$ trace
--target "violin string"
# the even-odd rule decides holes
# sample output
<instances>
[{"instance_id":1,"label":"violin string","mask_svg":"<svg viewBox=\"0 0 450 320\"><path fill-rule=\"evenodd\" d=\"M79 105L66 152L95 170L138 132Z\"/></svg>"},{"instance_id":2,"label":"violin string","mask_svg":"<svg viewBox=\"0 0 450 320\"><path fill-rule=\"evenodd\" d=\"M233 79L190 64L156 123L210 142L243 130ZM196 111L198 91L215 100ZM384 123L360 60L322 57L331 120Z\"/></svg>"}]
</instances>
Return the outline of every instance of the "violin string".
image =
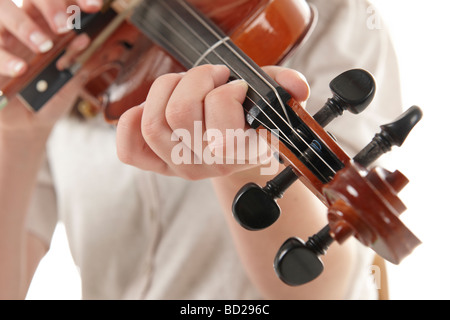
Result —
<instances>
[{"instance_id":1,"label":"violin string","mask_svg":"<svg viewBox=\"0 0 450 320\"><path fill-rule=\"evenodd\" d=\"M299 139L303 141L306 146L334 173L336 172L299 134L272 106L260 92L251 86L250 86L253 90L263 101L292 131ZM266 117L285 138L278 135L281 140L290 145L300 154L320 173L320 172L303 152L299 150L297 146L293 143L283 130L280 129L258 104L252 101L252 102ZM195 36L207 47L209 46L197 32L190 27L172 8L166 5L165 1L159 1L165 8ZM256 70L238 53L226 43L227 48L253 71L253 73L270 86L275 93L278 94L275 88ZM164 20L158 16L153 16L174 34L178 36L188 46L201 57L201 53L181 36L173 27ZM183 58L192 64L197 62L193 62L175 47L165 38L161 36L157 38L170 48L179 54ZM220 35L219 35L197 15L195 11L189 12L216 37L220 39ZM225 60L216 52L212 52L226 65L242 79L243 77ZM151 24L141 20L140 23L146 25L151 28ZM252 115L251 116L265 127L263 123ZM178 3L184 7L184 3L177 1ZM205 62L210 63L209 59L205 59ZM284 106L281 100L281 105ZM190 9L188 6L186 9Z\"/></svg>"},{"instance_id":2,"label":"violin string","mask_svg":"<svg viewBox=\"0 0 450 320\"><path fill-rule=\"evenodd\" d=\"M292 125L287 114L284 104L277 90L252 66L232 47L227 43L225 41L224 45L240 60L249 68L264 82L270 87L277 97L278 100L286 115L287 119L284 119L271 104L266 101L266 103L277 115L292 131L299 139L303 141L306 146L334 173L332 174L336 174L336 172L303 138ZM206 23L198 13L189 6L188 6L184 0L174 0L179 4L186 10L201 24L212 34L220 41L221 37L210 25ZM176 12L173 12L174 16L197 36L199 40L204 42L198 34L193 30L190 27ZM173 11L171 8L168 9Z\"/></svg>"}]
</instances>

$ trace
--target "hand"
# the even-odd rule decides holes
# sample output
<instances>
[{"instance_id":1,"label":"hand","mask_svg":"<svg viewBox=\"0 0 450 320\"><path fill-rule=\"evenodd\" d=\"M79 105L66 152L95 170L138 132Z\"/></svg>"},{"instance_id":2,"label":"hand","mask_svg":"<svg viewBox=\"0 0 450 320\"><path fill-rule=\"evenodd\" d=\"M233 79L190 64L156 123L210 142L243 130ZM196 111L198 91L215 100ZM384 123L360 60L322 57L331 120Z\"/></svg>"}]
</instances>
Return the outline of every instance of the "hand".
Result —
<instances>
[{"instance_id":1,"label":"hand","mask_svg":"<svg viewBox=\"0 0 450 320\"><path fill-rule=\"evenodd\" d=\"M11 54L8 49L13 41L17 39L35 53L44 53L50 50L53 46L52 37L48 30L56 34L62 34L68 32L67 22L69 18L67 11L69 5L75 3L84 11L91 12L97 11L101 8L102 0L80 0L76 1L46 0L25 0L23 8L19 8L10 0L0 0L0 73L9 76L15 76L24 72L26 67L25 62L19 58ZM39 25L36 21L36 17L43 16L48 26ZM39 14L35 13L38 9Z\"/></svg>"},{"instance_id":2,"label":"hand","mask_svg":"<svg viewBox=\"0 0 450 320\"><path fill-rule=\"evenodd\" d=\"M184 74L167 74L157 79L151 88L145 103L129 110L119 119L117 137L117 147L119 159L125 163L143 169L166 175L175 175L191 180L195 180L229 175L256 166L251 164L239 165L234 160L232 164L206 163L204 156L209 154L216 155L226 155L227 143L231 140L226 131L248 130L242 105L249 87L243 80L227 83L231 72L224 66L205 65L192 69ZM265 71L290 93L299 102L305 101L309 95L309 88L303 76L295 71L279 67L266 67ZM180 164L180 156L184 159L190 160ZM200 136L201 146L194 141Z\"/></svg>"},{"instance_id":3,"label":"hand","mask_svg":"<svg viewBox=\"0 0 450 320\"><path fill-rule=\"evenodd\" d=\"M10 0L0 0L0 75L8 77L18 77L27 71L26 61L15 55L11 49L23 45L35 53L45 53L53 47L53 40L56 34L61 34L70 31L67 26L68 15L67 7L72 4L78 4L83 11L93 12L99 10L102 4L101 0L96 4L91 0L66 1L42 0L24 0L23 8L19 8ZM56 121L64 115L75 101L77 92L81 83L80 76L75 78L64 88L38 113L34 113L25 109L17 98L11 100L6 108L0 111L0 130L18 130L31 132L36 128L50 129ZM90 41L87 36L83 35L76 38L68 48L66 57L61 61L67 65L69 59L86 48ZM34 16L42 16L44 20L42 24L38 24Z\"/></svg>"}]
</instances>

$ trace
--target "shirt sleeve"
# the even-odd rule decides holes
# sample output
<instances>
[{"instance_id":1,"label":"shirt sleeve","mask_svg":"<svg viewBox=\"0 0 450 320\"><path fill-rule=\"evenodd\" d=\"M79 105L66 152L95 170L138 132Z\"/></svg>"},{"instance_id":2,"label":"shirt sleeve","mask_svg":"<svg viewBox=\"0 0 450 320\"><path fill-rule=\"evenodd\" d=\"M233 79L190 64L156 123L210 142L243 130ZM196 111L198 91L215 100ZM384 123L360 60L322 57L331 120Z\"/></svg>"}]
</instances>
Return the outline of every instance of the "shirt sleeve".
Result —
<instances>
[{"instance_id":1,"label":"shirt sleeve","mask_svg":"<svg viewBox=\"0 0 450 320\"><path fill-rule=\"evenodd\" d=\"M332 95L329 86L330 81L343 72L352 69L361 68L369 71L374 75L377 85L377 92L373 102L365 111L358 115L354 115L348 112L333 121L326 129L335 136L344 150L352 157L368 143L380 130L379 126L391 122L401 114L403 109L401 98L400 84L398 66L394 49L386 26L371 23L377 10L366 0L312 0L308 2L317 8L318 13L317 24L308 41L298 48L287 62L285 66L298 70L306 76L311 88L311 96L307 103L307 111L313 115L319 110Z\"/></svg>"},{"instance_id":2,"label":"shirt sleeve","mask_svg":"<svg viewBox=\"0 0 450 320\"><path fill-rule=\"evenodd\" d=\"M57 213L56 196L48 163L46 159L42 166L38 176L36 187L32 196L32 197L27 218L27 230L35 235L45 242L48 246L50 244L57 221Z\"/></svg>"}]
</instances>

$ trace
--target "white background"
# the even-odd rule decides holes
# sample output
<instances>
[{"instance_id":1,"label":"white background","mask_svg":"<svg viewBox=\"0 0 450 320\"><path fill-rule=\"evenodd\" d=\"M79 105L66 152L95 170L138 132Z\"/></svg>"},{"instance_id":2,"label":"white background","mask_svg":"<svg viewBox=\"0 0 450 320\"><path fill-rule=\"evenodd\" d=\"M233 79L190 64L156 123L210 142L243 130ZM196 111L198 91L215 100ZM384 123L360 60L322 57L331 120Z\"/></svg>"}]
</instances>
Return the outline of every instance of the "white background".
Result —
<instances>
[{"instance_id":1,"label":"white background","mask_svg":"<svg viewBox=\"0 0 450 320\"><path fill-rule=\"evenodd\" d=\"M396 166L388 169L400 169L411 181L407 188L401 193L401 198L410 209L402 215L403 221L424 243L398 266L389 266L390 291L392 299L449 299L450 271L449 273L450 258L448 246L449 241L450 211L447 207L448 187L448 147L450 108L449 98L450 88L450 62L449 27L450 2L446 0L373 0L385 22L381 27L390 29L396 47L401 67L405 108L414 104L421 106L425 114L424 119L414 131L403 147L394 151L391 162ZM80 299L79 276L71 261L62 227L59 226L50 252L42 262L34 279L27 299ZM373 13L369 11L368 18Z\"/></svg>"},{"instance_id":2,"label":"white background","mask_svg":"<svg viewBox=\"0 0 450 320\"><path fill-rule=\"evenodd\" d=\"M447 168L450 154L448 150L450 103L448 99L450 66L449 24L450 2L445 0L430 0L426 1L412 0L374 0L386 22L387 26L391 31L397 50L401 68L405 106L416 104L422 107L425 114L424 119L401 149L396 152L394 156L400 156L398 166L411 180L410 184L401 195L409 209L404 215L403 220L424 243L399 266L389 267L392 298L405 299L450 299L450 276L448 268L450 264L450 256L448 248L448 227L450 223L450 211L447 206L449 172Z\"/></svg>"}]
</instances>

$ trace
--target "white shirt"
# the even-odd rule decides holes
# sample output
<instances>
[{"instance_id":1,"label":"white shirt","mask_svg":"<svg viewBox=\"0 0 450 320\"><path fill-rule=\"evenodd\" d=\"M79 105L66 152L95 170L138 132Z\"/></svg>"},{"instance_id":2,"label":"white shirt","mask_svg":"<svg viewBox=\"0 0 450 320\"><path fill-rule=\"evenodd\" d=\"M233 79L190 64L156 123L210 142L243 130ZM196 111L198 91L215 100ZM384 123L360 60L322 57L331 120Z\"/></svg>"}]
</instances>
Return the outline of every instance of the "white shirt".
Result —
<instances>
[{"instance_id":1,"label":"white shirt","mask_svg":"<svg viewBox=\"0 0 450 320\"><path fill-rule=\"evenodd\" d=\"M87 121L68 118L58 122L48 143L47 162L41 173L29 214L29 230L49 244L57 221L62 221L65 225L72 255L80 271L84 299L258 299L262 297L249 280L239 259L221 209L209 180L193 182L143 171L123 164L116 157L115 128L105 124L101 118ZM396 60L386 29L370 29L367 24L369 3L359 0L311 0L319 12L318 24L309 41L296 51L285 65L297 69L306 76L311 87L311 96L307 108L313 115L331 95L328 84L338 74L351 68L364 68L373 73L377 79L378 93L373 104L361 115L355 116L347 113L326 128L336 136L340 144L351 156L369 142L381 125L392 120L401 113L401 104ZM370 265L374 254L361 246L360 257L355 268L354 285L348 293L347 299L372 299L377 295L370 283Z\"/></svg>"}]
</instances>

